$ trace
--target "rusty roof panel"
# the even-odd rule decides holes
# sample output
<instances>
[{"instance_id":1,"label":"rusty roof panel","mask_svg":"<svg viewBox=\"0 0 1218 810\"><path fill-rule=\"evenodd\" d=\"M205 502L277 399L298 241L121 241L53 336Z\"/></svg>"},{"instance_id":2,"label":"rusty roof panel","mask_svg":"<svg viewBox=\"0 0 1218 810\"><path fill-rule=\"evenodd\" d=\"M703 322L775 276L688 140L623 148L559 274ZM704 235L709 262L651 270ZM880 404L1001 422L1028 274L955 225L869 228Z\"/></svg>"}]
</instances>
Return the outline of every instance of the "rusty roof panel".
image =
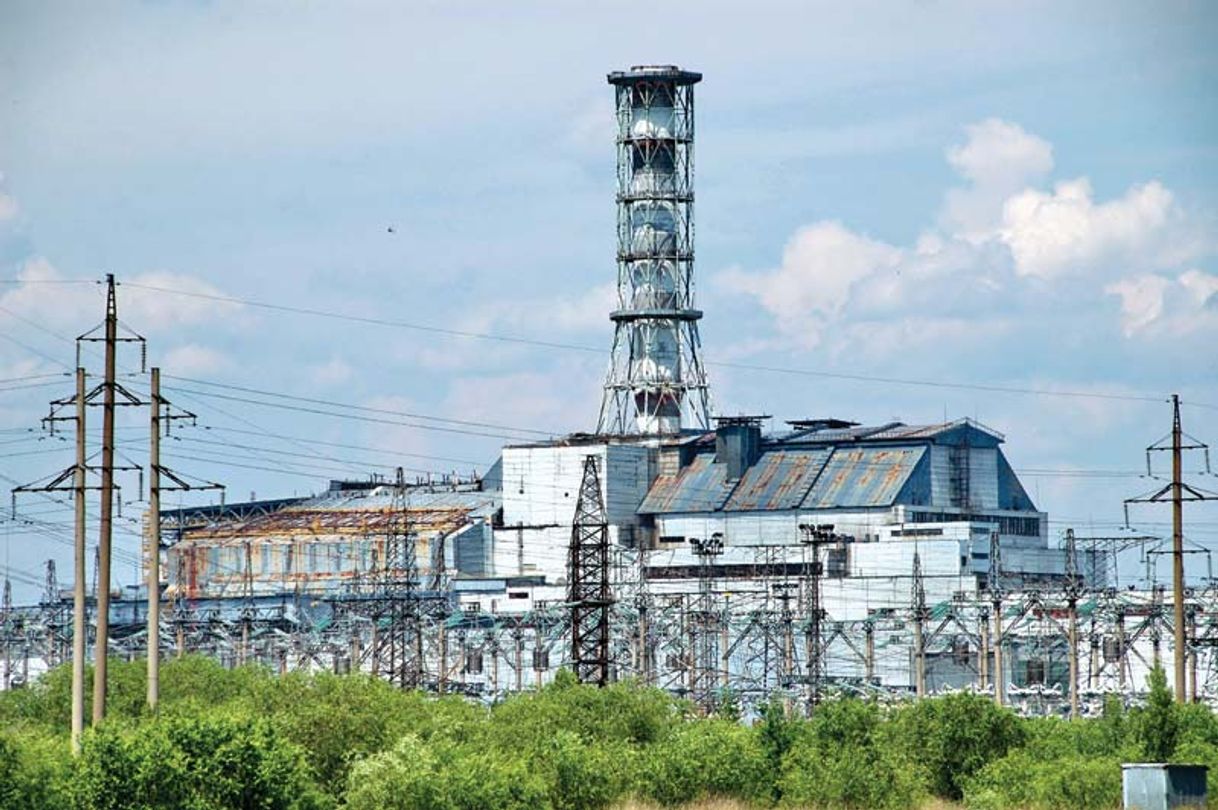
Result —
<instances>
[{"instance_id":1,"label":"rusty roof panel","mask_svg":"<svg viewBox=\"0 0 1218 810\"><path fill-rule=\"evenodd\" d=\"M713 454L703 454L695 457L692 462L677 475L657 478L639 509L639 514L656 514L716 511L722 508L733 488L725 479L725 464L715 464Z\"/></svg>"},{"instance_id":2,"label":"rusty roof panel","mask_svg":"<svg viewBox=\"0 0 1218 810\"><path fill-rule=\"evenodd\" d=\"M798 508L833 452L828 447L808 450L773 451L765 453L757 463L747 471L724 508L728 511L781 510Z\"/></svg>"},{"instance_id":3,"label":"rusty roof panel","mask_svg":"<svg viewBox=\"0 0 1218 810\"><path fill-rule=\"evenodd\" d=\"M835 450L802 505L806 508L864 507L890 506L894 501L925 452L925 446L912 447L860 447Z\"/></svg>"}]
</instances>

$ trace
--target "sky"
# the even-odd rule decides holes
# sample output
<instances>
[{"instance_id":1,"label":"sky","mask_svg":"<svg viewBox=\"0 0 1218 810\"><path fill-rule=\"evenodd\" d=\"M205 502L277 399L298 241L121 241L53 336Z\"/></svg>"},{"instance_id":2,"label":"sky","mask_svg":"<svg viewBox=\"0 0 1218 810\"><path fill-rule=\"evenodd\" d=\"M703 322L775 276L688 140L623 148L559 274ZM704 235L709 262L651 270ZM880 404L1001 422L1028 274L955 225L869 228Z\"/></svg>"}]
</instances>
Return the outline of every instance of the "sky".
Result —
<instances>
[{"instance_id":1,"label":"sky","mask_svg":"<svg viewBox=\"0 0 1218 810\"><path fill-rule=\"evenodd\" d=\"M612 94L604 75L637 64L677 64L705 75L697 89L696 278L703 346L717 413L768 413L776 430L788 419L834 416L869 423L974 418L1006 435L1005 451L1058 538L1068 526L1089 537L1125 534L1122 501L1163 487L1164 453L1147 478L1145 448L1170 431L1169 394L1179 393L1187 433L1218 442L1218 54L1218 10L1206 3L1048 2L668 3L449 3L11 2L0 7L0 487L38 481L72 464L70 425L52 437L38 428L50 401L72 395L73 339L103 319L103 274L116 274L121 322L147 340L146 363L163 368L166 398L198 420L178 422L164 447L167 466L196 480L224 482L229 501L319 492L331 477L483 471L503 444L594 428L612 333L615 228ZM65 495L22 494L0 525L4 564L18 601L38 598L47 558L70 581L70 514ZM137 474L126 472L115 571L119 583L134 581L143 493ZM139 464L147 453L146 411L130 407L119 416L120 455ZM1188 506L1185 533L1200 548L1218 547L1218 503ZM1132 506L1133 529L1160 536L1171 529L1166 506ZM146 392L138 344L122 345L123 385ZM1198 452L1185 462L1197 486L1218 491ZM168 505L213 502L215 491L167 494ZM100 374L97 344L85 345L83 363ZM91 452L99 445L97 410L90 414ZM1189 557L1196 576L1208 555Z\"/></svg>"}]
</instances>

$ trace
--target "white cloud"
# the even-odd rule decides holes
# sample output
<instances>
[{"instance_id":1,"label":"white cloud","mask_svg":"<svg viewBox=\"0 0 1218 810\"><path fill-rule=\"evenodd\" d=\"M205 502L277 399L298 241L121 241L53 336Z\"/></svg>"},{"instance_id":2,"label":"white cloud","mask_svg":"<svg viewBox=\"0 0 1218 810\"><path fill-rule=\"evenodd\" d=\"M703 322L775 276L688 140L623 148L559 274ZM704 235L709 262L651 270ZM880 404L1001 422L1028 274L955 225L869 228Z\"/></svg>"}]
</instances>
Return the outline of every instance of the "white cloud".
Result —
<instances>
[{"instance_id":1,"label":"white cloud","mask_svg":"<svg viewBox=\"0 0 1218 810\"><path fill-rule=\"evenodd\" d=\"M1218 329L1218 276L1195 269L1191 269L1173 278L1158 275L1146 274L1126 278L1108 285L1103 289L1106 293L1120 298L1121 319L1123 332L1128 337L1150 334L1162 334L1176 337L1206 329Z\"/></svg>"},{"instance_id":2,"label":"white cloud","mask_svg":"<svg viewBox=\"0 0 1218 810\"><path fill-rule=\"evenodd\" d=\"M353 368L341 357L335 356L323 364L313 365L308 368L309 375L315 385L328 387L343 384L352 378Z\"/></svg>"},{"instance_id":3,"label":"white cloud","mask_svg":"<svg viewBox=\"0 0 1218 810\"><path fill-rule=\"evenodd\" d=\"M754 274L731 270L719 278L729 289L754 294L777 319L779 329L807 347L819 343L821 325L844 309L856 283L881 271L895 269L901 259L901 251L889 245L855 233L838 222L821 222L799 229L785 246L780 267L772 271Z\"/></svg>"},{"instance_id":4,"label":"white cloud","mask_svg":"<svg viewBox=\"0 0 1218 810\"><path fill-rule=\"evenodd\" d=\"M154 271L125 280L120 278L118 292L123 320L135 329L152 332L198 324L217 326L241 309L240 305L207 297L223 295L218 288L194 276L166 271ZM185 295L165 291L176 291Z\"/></svg>"},{"instance_id":5,"label":"white cloud","mask_svg":"<svg viewBox=\"0 0 1218 810\"><path fill-rule=\"evenodd\" d=\"M1184 211L1170 190L1157 181L1134 185L1116 199L1098 201L1086 177L1058 183L1050 191L1025 185L1041 180L1053 167L1052 145L1014 124L995 118L967 127L967 141L946 151L947 160L970 184L948 191L937 229L924 232L911 248L880 242L828 220L799 228L787 243L779 269L755 272L729 270L717 278L726 289L752 294L773 317L778 333L800 349L819 346L831 356L852 353L891 357L915 347L962 352L1036 322L1046 309L1066 300L1078 301L1072 320L1093 316L1115 329L1110 312L1087 304L1107 293L1121 298L1120 328L1127 336L1142 333L1178 335L1215 327L1218 316L1218 278L1185 265L1210 250L1194 218ZM1026 340L1040 339L1024 330Z\"/></svg>"},{"instance_id":6,"label":"white cloud","mask_svg":"<svg viewBox=\"0 0 1218 810\"><path fill-rule=\"evenodd\" d=\"M1011 250L1017 274L1025 276L1048 278L1103 269L1104 264L1157 269L1171 267L1191 258L1198 248L1197 241L1185 234L1183 215L1170 191L1156 181L1130 188L1122 197L1103 203L1095 203L1090 181L1081 178L1057 183L1051 193L1028 188L1005 202L1000 237Z\"/></svg>"},{"instance_id":7,"label":"white cloud","mask_svg":"<svg viewBox=\"0 0 1218 810\"><path fill-rule=\"evenodd\" d=\"M173 347L165 354L161 364L167 373L185 376L212 374L229 366L229 358L221 352L205 346L193 343Z\"/></svg>"},{"instance_id":8,"label":"white cloud","mask_svg":"<svg viewBox=\"0 0 1218 810\"><path fill-rule=\"evenodd\" d=\"M229 322L243 308L238 304L193 296L220 296L222 291L197 277L163 271L118 278L117 294L120 320L134 330L145 335L196 325L204 325L214 328ZM104 287L99 283L73 283L45 258L37 256L26 260L16 274L19 283L0 293L0 306L61 336L72 338L104 320ZM190 293L190 297L163 291L172 290ZM4 313L0 313L0 324L5 319ZM152 291L141 286L159 288Z\"/></svg>"},{"instance_id":9,"label":"white cloud","mask_svg":"<svg viewBox=\"0 0 1218 810\"><path fill-rule=\"evenodd\" d=\"M1047 175L1054 166L1052 144L1037 136L1029 133L1018 125L995 117L965 127L967 141L963 144L950 146L945 153L949 164L963 176L978 185L1005 187L1012 190L1017 189L1029 181Z\"/></svg>"},{"instance_id":10,"label":"white cloud","mask_svg":"<svg viewBox=\"0 0 1218 810\"><path fill-rule=\"evenodd\" d=\"M967 138L965 143L951 146L944 152L948 162L970 185L965 188L950 189L946 196L942 218L947 228L965 235L980 235L991 229L1001 216L1004 202L1009 195L1046 176L1054 167L1052 145L1039 137L1029 133L1016 124L995 117L965 127Z\"/></svg>"},{"instance_id":11,"label":"white cloud","mask_svg":"<svg viewBox=\"0 0 1218 810\"><path fill-rule=\"evenodd\" d=\"M1171 282L1164 277L1152 275L1143 275L1113 283L1105 287L1106 294L1120 296L1123 331L1127 336L1131 336L1144 329L1162 316L1166 291Z\"/></svg>"}]
</instances>

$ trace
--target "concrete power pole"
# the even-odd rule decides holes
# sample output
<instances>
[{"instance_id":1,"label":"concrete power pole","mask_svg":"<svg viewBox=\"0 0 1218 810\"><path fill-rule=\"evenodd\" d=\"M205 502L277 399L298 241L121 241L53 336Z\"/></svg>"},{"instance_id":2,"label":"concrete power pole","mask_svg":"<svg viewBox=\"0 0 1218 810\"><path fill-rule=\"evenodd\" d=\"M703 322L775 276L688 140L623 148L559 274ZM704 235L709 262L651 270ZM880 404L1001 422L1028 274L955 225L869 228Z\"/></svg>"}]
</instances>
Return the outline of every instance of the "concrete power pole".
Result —
<instances>
[{"instance_id":1,"label":"concrete power pole","mask_svg":"<svg viewBox=\"0 0 1218 810\"><path fill-rule=\"evenodd\" d=\"M1065 587L1068 612L1068 626L1067 631L1069 651L1069 683L1070 716L1076 720L1079 716L1079 668L1078 645L1078 621L1077 610L1078 600L1081 594L1081 585L1078 572L1076 541L1073 528L1067 530L1066 565L1066 578Z\"/></svg>"},{"instance_id":2,"label":"concrete power pole","mask_svg":"<svg viewBox=\"0 0 1218 810\"><path fill-rule=\"evenodd\" d=\"M50 414L41 421L54 433L55 424L61 421L75 422L75 463L43 486L28 485L15 487L13 493L71 491L74 502L74 578L72 694L71 723L71 745L73 753L79 753L80 740L83 729L84 701L84 671L86 655L87 624L86 609L86 515L87 469L86 414L89 396L86 390L86 374L84 368L78 367L76 371L76 389L73 397L52 401ZM60 409L74 405L74 416L60 416Z\"/></svg>"},{"instance_id":3,"label":"concrete power pole","mask_svg":"<svg viewBox=\"0 0 1218 810\"><path fill-rule=\"evenodd\" d=\"M74 756L80 752L84 713L84 673L86 650L86 474L86 377L84 369L77 367L76 372L76 455L73 473L74 483L73 489L75 526L74 541L73 628L71 746Z\"/></svg>"},{"instance_id":4,"label":"concrete power pole","mask_svg":"<svg viewBox=\"0 0 1218 810\"><path fill-rule=\"evenodd\" d=\"M1183 497L1182 484L1182 435L1178 395L1173 395L1173 424L1171 436L1172 474L1171 492L1173 533L1172 538L1173 606L1175 694L1178 702L1187 702L1185 657L1186 653L1186 633L1184 603Z\"/></svg>"},{"instance_id":5,"label":"concrete power pole","mask_svg":"<svg viewBox=\"0 0 1218 810\"><path fill-rule=\"evenodd\" d=\"M1171 399L1173 411L1172 429L1169 435L1147 448L1147 471L1151 474L1150 453L1157 451L1170 452L1172 460L1172 478L1169 484L1150 494L1125 500L1126 524L1129 525L1128 506L1132 503L1172 503L1173 638L1175 695L1177 702L1187 702L1187 672L1186 665L1188 640L1186 614L1184 602L1184 558L1183 505L1185 501L1218 501L1218 494L1200 489L1183 481L1183 450L1202 450L1205 454L1206 473L1210 472L1208 446L1183 432L1180 414L1180 400L1178 395L1173 394Z\"/></svg>"},{"instance_id":6,"label":"concrete power pole","mask_svg":"<svg viewBox=\"0 0 1218 810\"><path fill-rule=\"evenodd\" d=\"M160 568L159 564L161 535L160 502L160 441L161 421L160 368L152 368L150 388L150 435L148 542L147 580L147 703L150 710L155 711L159 700L160 607Z\"/></svg>"},{"instance_id":7,"label":"concrete power pole","mask_svg":"<svg viewBox=\"0 0 1218 810\"><path fill-rule=\"evenodd\" d=\"M998 531L991 534L989 561L989 572L987 586L991 595L993 618L993 678L995 702L1001 707L1004 702L1005 677L1002 653L1003 649L1002 604L1000 541Z\"/></svg>"},{"instance_id":8,"label":"concrete power pole","mask_svg":"<svg viewBox=\"0 0 1218 810\"><path fill-rule=\"evenodd\" d=\"M926 697L925 652L925 644L924 627L928 614L926 604L924 585L919 554L915 551L913 561L912 612L914 640L915 690L916 696L919 700Z\"/></svg>"},{"instance_id":9,"label":"concrete power pole","mask_svg":"<svg viewBox=\"0 0 1218 810\"><path fill-rule=\"evenodd\" d=\"M110 602L114 485L116 348L117 342L117 313L114 276L109 273L106 277L107 299L104 332L104 361L101 493L99 536L99 557L97 607L97 626L94 657L92 724L97 727L104 719L107 688L107 663L109 632L109 600Z\"/></svg>"}]
</instances>

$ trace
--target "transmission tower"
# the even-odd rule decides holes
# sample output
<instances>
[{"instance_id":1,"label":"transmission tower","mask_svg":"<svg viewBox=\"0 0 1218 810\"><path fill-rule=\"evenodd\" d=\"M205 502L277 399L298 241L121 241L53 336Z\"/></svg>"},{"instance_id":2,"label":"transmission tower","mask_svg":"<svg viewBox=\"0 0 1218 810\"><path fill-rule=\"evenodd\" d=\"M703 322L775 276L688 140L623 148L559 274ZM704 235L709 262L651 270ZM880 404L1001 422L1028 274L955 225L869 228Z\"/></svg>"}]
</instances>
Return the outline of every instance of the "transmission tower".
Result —
<instances>
[{"instance_id":1,"label":"transmission tower","mask_svg":"<svg viewBox=\"0 0 1218 810\"><path fill-rule=\"evenodd\" d=\"M385 550L373 619L378 631L374 634L373 671L385 675L392 682L403 688L417 688L422 685L422 652L421 617L418 588L419 575L416 556L416 542L410 526L403 469L398 467L396 473L391 504L386 517L385 536Z\"/></svg>"},{"instance_id":2,"label":"transmission tower","mask_svg":"<svg viewBox=\"0 0 1218 810\"><path fill-rule=\"evenodd\" d=\"M568 601L570 605L571 648L574 669L579 682L605 686L609 678L609 611L611 603L609 584L610 575L608 525L602 497L596 456L585 457L580 490L576 505L568 563Z\"/></svg>"}]
</instances>

